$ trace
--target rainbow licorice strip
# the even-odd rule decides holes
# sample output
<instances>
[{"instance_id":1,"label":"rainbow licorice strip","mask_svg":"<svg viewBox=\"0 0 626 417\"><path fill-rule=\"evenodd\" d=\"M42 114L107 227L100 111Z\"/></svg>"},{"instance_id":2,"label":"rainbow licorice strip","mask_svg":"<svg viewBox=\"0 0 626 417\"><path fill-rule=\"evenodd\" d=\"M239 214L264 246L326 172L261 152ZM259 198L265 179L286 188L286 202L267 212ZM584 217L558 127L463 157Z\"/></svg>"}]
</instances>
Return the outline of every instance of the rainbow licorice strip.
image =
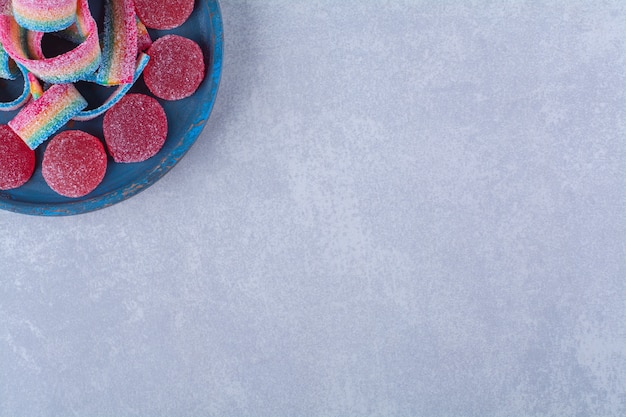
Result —
<instances>
[{"instance_id":1,"label":"rainbow licorice strip","mask_svg":"<svg viewBox=\"0 0 626 417\"><path fill-rule=\"evenodd\" d=\"M30 82L27 71L22 65L17 65L20 71L22 72L24 80L24 85L22 94L14 100L10 102L4 102L0 103L0 111L12 111L17 109L21 107L30 97Z\"/></svg>"},{"instance_id":2,"label":"rainbow licorice strip","mask_svg":"<svg viewBox=\"0 0 626 417\"><path fill-rule=\"evenodd\" d=\"M103 114L119 101L130 89L142 73L150 58L146 53L141 53L138 59L132 83L124 84L120 85L104 103L98 107L94 109L81 111L81 112L72 118L72 120L81 121L86 121L97 117Z\"/></svg>"},{"instance_id":3,"label":"rainbow licorice strip","mask_svg":"<svg viewBox=\"0 0 626 417\"><path fill-rule=\"evenodd\" d=\"M12 7L13 15L18 24L28 30L44 32L55 32L66 28L76 21L77 7L77 0L12 0Z\"/></svg>"},{"instance_id":4,"label":"rainbow licorice strip","mask_svg":"<svg viewBox=\"0 0 626 417\"><path fill-rule=\"evenodd\" d=\"M78 8L79 15L75 22L72 25L65 29L54 34L60 37L78 44L84 42L87 38L90 32L91 27L89 20L81 17L81 9L83 8L82 4L78 4L79 10Z\"/></svg>"},{"instance_id":5,"label":"rainbow licorice strip","mask_svg":"<svg viewBox=\"0 0 626 417\"><path fill-rule=\"evenodd\" d=\"M37 100L30 101L8 124L22 139L31 149L35 149L39 145L87 106L87 102L80 94L73 84L55 84L45 91L41 97Z\"/></svg>"},{"instance_id":6,"label":"rainbow licorice strip","mask_svg":"<svg viewBox=\"0 0 626 417\"><path fill-rule=\"evenodd\" d=\"M132 83L135 70L135 64L137 57L137 24L133 0L105 0L104 34L103 39L102 63L97 73L96 81L103 85L115 85Z\"/></svg>"},{"instance_id":7,"label":"rainbow licorice strip","mask_svg":"<svg viewBox=\"0 0 626 417\"><path fill-rule=\"evenodd\" d=\"M0 41L11 58L26 68L41 80L51 83L65 83L74 82L86 78L96 70L100 64L101 56L96 23L91 15L87 0L78 0L76 20L77 26L88 33L86 39L73 50L55 57L45 59L31 58L32 48L32 43L28 41L29 32L20 26L11 15L0 14Z\"/></svg>"}]
</instances>

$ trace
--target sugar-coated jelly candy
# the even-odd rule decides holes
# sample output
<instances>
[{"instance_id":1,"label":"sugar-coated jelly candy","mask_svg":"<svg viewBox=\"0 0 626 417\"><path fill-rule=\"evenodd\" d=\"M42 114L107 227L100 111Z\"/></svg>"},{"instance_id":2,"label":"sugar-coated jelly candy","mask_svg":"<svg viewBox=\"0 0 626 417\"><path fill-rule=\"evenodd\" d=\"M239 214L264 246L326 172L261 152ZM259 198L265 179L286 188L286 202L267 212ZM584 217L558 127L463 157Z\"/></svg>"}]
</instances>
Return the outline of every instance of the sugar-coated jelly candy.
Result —
<instances>
[{"instance_id":1,"label":"sugar-coated jelly candy","mask_svg":"<svg viewBox=\"0 0 626 417\"><path fill-rule=\"evenodd\" d=\"M105 114L103 121L103 131L106 144L110 154L116 162L124 163L141 162L155 155L163 146L167 136L168 126L165 111L156 99L143 94L127 94Z\"/></svg>"},{"instance_id":2,"label":"sugar-coated jelly candy","mask_svg":"<svg viewBox=\"0 0 626 417\"><path fill-rule=\"evenodd\" d=\"M31 177L34 171L35 165L35 154L8 125L0 125L0 190L7 190L19 187L26 183Z\"/></svg>"},{"instance_id":3,"label":"sugar-coated jelly candy","mask_svg":"<svg viewBox=\"0 0 626 417\"><path fill-rule=\"evenodd\" d=\"M156 40L149 49L147 53L151 58L144 71L144 81L149 90L156 96L165 100L178 100L190 96L197 90L205 75L205 64L201 48L192 40L176 35L166 35Z\"/></svg>"},{"instance_id":4,"label":"sugar-coated jelly candy","mask_svg":"<svg viewBox=\"0 0 626 417\"><path fill-rule=\"evenodd\" d=\"M192 12L194 7L194 0L135 0L135 7L137 14L140 19L148 28L157 29L173 29L183 24L188 19Z\"/></svg>"},{"instance_id":5,"label":"sugar-coated jelly candy","mask_svg":"<svg viewBox=\"0 0 626 417\"><path fill-rule=\"evenodd\" d=\"M67 130L58 134L51 139L44 153L42 164L42 176L51 189L61 195L72 198L81 197L88 194L96 188L104 178L107 167L107 157L104 147L98 138L79 130Z\"/></svg>"}]
</instances>

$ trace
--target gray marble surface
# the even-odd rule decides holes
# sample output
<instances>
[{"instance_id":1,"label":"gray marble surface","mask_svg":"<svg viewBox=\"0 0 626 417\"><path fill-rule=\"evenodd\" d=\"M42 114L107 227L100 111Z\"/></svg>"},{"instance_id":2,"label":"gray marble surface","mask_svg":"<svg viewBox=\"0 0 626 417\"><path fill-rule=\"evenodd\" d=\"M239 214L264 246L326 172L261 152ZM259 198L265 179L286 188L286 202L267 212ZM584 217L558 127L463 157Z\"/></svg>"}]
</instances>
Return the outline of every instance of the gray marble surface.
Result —
<instances>
[{"instance_id":1,"label":"gray marble surface","mask_svg":"<svg viewBox=\"0 0 626 417\"><path fill-rule=\"evenodd\" d=\"M309 0L222 0L226 40L223 78L216 107L199 141L174 170L145 192L103 211L64 218L41 218L0 211L0 417L21 416L626 416L626 2L619 0L488 1L484 0Z\"/></svg>"}]
</instances>

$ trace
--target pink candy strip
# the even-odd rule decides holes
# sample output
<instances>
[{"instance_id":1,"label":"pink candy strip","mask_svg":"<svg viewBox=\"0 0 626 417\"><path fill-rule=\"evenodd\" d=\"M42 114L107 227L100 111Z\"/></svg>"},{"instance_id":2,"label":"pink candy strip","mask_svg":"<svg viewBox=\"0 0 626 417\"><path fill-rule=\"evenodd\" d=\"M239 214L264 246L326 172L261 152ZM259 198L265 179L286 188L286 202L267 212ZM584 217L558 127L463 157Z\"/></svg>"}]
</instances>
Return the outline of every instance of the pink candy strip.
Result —
<instances>
[{"instance_id":1,"label":"pink candy strip","mask_svg":"<svg viewBox=\"0 0 626 417\"><path fill-rule=\"evenodd\" d=\"M35 149L50 136L68 122L71 118L77 114L87 106L87 102L80 94L73 84L55 84L48 88L38 100L30 101L8 124L22 139L31 149Z\"/></svg>"},{"instance_id":2,"label":"pink candy strip","mask_svg":"<svg viewBox=\"0 0 626 417\"><path fill-rule=\"evenodd\" d=\"M26 31L25 34L27 43L26 44L28 55L31 58L39 60L45 59L42 49L41 43L44 33L40 32Z\"/></svg>"},{"instance_id":3,"label":"pink candy strip","mask_svg":"<svg viewBox=\"0 0 626 417\"><path fill-rule=\"evenodd\" d=\"M58 32L57 35L64 39L71 41L75 43L81 43L85 41L89 35L90 31L90 23L88 19L83 18L83 13L79 13L79 14L75 22L70 26L62 31ZM79 11L83 6L79 3Z\"/></svg>"}]
</instances>

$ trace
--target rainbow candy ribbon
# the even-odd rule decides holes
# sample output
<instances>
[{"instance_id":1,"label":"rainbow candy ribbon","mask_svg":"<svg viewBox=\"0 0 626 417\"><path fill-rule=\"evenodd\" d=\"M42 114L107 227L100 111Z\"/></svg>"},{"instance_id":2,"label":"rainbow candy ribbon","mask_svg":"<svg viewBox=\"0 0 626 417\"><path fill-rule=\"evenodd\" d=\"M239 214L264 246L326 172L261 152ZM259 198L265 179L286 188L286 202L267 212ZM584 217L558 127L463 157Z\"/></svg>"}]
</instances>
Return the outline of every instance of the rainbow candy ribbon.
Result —
<instances>
[{"instance_id":1,"label":"rainbow candy ribbon","mask_svg":"<svg viewBox=\"0 0 626 417\"><path fill-rule=\"evenodd\" d=\"M133 77L132 83L124 84L120 85L104 103L95 109L86 110L82 111L73 117L72 120L79 121L86 121L97 117L103 114L119 101L130 89L142 73L150 58L147 54L142 53L137 60L136 68Z\"/></svg>"},{"instance_id":2,"label":"rainbow candy ribbon","mask_svg":"<svg viewBox=\"0 0 626 417\"><path fill-rule=\"evenodd\" d=\"M105 0L104 32L102 53L103 57L102 62L97 74L96 81L103 85L115 85L132 83L137 55L137 39L138 31L133 0Z\"/></svg>"},{"instance_id":3,"label":"rainbow candy ribbon","mask_svg":"<svg viewBox=\"0 0 626 417\"><path fill-rule=\"evenodd\" d=\"M30 88L30 80L28 76L28 71L22 66L18 64L17 67L22 73L24 80L24 84L23 91L20 96L13 100L9 102L0 102L0 111L11 111L16 110L21 107L27 102L31 95Z\"/></svg>"},{"instance_id":4,"label":"rainbow candy ribbon","mask_svg":"<svg viewBox=\"0 0 626 417\"><path fill-rule=\"evenodd\" d=\"M99 44L97 28L95 21L91 15L87 0L79 0L77 4L76 24L78 28L83 28L87 30L87 35L84 41L70 51L52 58L44 58L37 53L33 59L32 49L35 42L29 40L29 35L40 40L42 35L36 34L29 34L30 31L20 26L13 16L6 14L0 15L0 41L11 58L31 72L40 79L49 83L68 83L82 80L97 70L101 61L101 52Z\"/></svg>"},{"instance_id":5,"label":"rainbow candy ribbon","mask_svg":"<svg viewBox=\"0 0 626 417\"><path fill-rule=\"evenodd\" d=\"M45 91L39 99L30 101L8 124L22 139L31 149L35 149L50 136L68 122L71 118L77 114L87 106L87 102L76 89L72 84L55 84Z\"/></svg>"}]
</instances>

